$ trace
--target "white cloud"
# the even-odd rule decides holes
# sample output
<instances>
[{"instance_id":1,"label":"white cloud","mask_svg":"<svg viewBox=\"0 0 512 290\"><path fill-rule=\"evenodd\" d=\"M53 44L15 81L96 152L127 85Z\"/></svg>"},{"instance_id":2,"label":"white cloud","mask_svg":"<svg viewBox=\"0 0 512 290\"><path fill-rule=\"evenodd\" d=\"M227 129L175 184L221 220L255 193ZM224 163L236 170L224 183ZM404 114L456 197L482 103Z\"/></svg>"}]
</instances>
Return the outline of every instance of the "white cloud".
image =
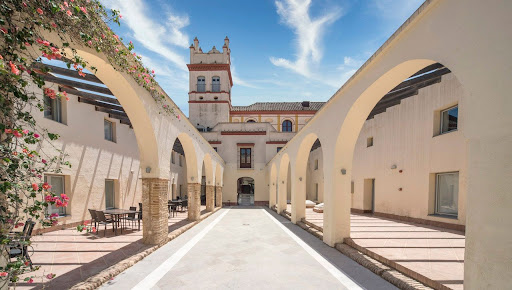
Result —
<instances>
[{"instance_id":1,"label":"white cloud","mask_svg":"<svg viewBox=\"0 0 512 290\"><path fill-rule=\"evenodd\" d=\"M122 21L133 33L135 40L146 48L160 55L174 64L180 69L185 71L187 70L185 58L179 53L172 49L172 45L182 48L188 48L188 36L181 30L189 24L188 16L180 16L170 13L165 27L155 21L147 14L147 8L145 4L142 0L104 0L101 2L110 8L120 10L123 16Z\"/></svg>"},{"instance_id":2,"label":"white cloud","mask_svg":"<svg viewBox=\"0 0 512 290\"><path fill-rule=\"evenodd\" d=\"M341 9L337 8L331 9L331 12L315 19L310 18L310 10L311 0L277 0L275 3L282 22L292 29L293 29L296 36L296 48L297 52L295 61L282 58L270 57L270 61L276 66L284 67L304 76L311 76L311 71L310 64L317 63L322 59L322 38L326 28L337 20L342 14Z\"/></svg>"},{"instance_id":3,"label":"white cloud","mask_svg":"<svg viewBox=\"0 0 512 290\"><path fill-rule=\"evenodd\" d=\"M251 83L240 78L237 73L235 65L233 63L233 57L231 60L231 72L233 80L234 86L236 86L238 85L250 88L254 88L256 89L259 88L255 85Z\"/></svg>"}]
</instances>

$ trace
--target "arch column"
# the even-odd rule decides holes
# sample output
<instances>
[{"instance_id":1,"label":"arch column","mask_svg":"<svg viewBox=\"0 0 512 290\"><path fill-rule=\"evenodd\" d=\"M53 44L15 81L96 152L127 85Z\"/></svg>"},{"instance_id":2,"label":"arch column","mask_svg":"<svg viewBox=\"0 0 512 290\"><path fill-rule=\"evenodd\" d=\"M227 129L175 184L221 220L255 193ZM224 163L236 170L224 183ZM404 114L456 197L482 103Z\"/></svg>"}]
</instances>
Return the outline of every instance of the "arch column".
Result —
<instances>
[{"instance_id":1,"label":"arch column","mask_svg":"<svg viewBox=\"0 0 512 290\"><path fill-rule=\"evenodd\" d=\"M200 199L201 185L200 183L188 183L188 219L191 221L196 221L200 219L200 207L201 203Z\"/></svg>"},{"instance_id":2,"label":"arch column","mask_svg":"<svg viewBox=\"0 0 512 290\"><path fill-rule=\"evenodd\" d=\"M143 244L160 244L166 241L168 233L168 211L167 206L169 183L169 179L155 178L142 178L142 200L143 210L142 208L143 216Z\"/></svg>"},{"instance_id":3,"label":"arch column","mask_svg":"<svg viewBox=\"0 0 512 290\"><path fill-rule=\"evenodd\" d=\"M286 175L284 179L280 178L277 187L278 191L277 202L277 210L278 214L281 214L287 207L287 177Z\"/></svg>"},{"instance_id":4,"label":"arch column","mask_svg":"<svg viewBox=\"0 0 512 290\"><path fill-rule=\"evenodd\" d=\"M271 180L269 184L269 207L272 208L275 204L276 206L276 199L277 191L276 182L275 180Z\"/></svg>"},{"instance_id":5,"label":"arch column","mask_svg":"<svg viewBox=\"0 0 512 290\"><path fill-rule=\"evenodd\" d=\"M350 238L350 219L351 197L350 188L351 190L351 162L342 167L342 165L336 166L332 158L324 158L324 208L323 241L330 246L334 247L336 243L341 243L345 238ZM326 156L334 156L334 150L325 146L323 149ZM345 174L342 174L342 169L345 169Z\"/></svg>"},{"instance_id":6,"label":"arch column","mask_svg":"<svg viewBox=\"0 0 512 290\"><path fill-rule=\"evenodd\" d=\"M214 210L215 206L215 186L213 185L206 185L206 208L207 212L210 212Z\"/></svg>"},{"instance_id":7,"label":"arch column","mask_svg":"<svg viewBox=\"0 0 512 290\"><path fill-rule=\"evenodd\" d=\"M291 219L292 223L296 224L296 223L301 221L302 218L305 218L306 206L305 204L306 200L306 176L296 176L294 166L292 166L291 170L292 174L291 195Z\"/></svg>"},{"instance_id":8,"label":"arch column","mask_svg":"<svg viewBox=\"0 0 512 290\"><path fill-rule=\"evenodd\" d=\"M215 187L216 193L216 202L215 202L217 207L221 207L223 206L222 201L222 186L217 186Z\"/></svg>"}]
</instances>

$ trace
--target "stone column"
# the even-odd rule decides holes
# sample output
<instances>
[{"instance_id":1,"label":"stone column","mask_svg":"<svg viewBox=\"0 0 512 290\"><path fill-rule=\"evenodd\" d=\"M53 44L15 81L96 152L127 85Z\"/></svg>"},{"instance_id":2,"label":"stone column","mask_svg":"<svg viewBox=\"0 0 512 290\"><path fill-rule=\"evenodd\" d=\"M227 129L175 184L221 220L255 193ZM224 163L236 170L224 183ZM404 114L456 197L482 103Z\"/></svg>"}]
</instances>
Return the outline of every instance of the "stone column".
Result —
<instances>
[{"instance_id":1,"label":"stone column","mask_svg":"<svg viewBox=\"0 0 512 290\"><path fill-rule=\"evenodd\" d=\"M214 210L215 206L215 186L211 185L206 185L206 208L207 212L210 212Z\"/></svg>"},{"instance_id":2,"label":"stone column","mask_svg":"<svg viewBox=\"0 0 512 290\"><path fill-rule=\"evenodd\" d=\"M223 206L222 201L222 186L216 186L216 205L217 207L221 207Z\"/></svg>"},{"instance_id":3,"label":"stone column","mask_svg":"<svg viewBox=\"0 0 512 290\"><path fill-rule=\"evenodd\" d=\"M168 212L167 205L169 185L168 187L169 180L156 178L142 178L142 201L143 223L143 244L161 244L167 239L168 231Z\"/></svg>"},{"instance_id":4,"label":"stone column","mask_svg":"<svg viewBox=\"0 0 512 290\"><path fill-rule=\"evenodd\" d=\"M188 219L191 221L196 221L200 219L200 211L201 203L200 199L201 185L200 183L188 183Z\"/></svg>"}]
</instances>

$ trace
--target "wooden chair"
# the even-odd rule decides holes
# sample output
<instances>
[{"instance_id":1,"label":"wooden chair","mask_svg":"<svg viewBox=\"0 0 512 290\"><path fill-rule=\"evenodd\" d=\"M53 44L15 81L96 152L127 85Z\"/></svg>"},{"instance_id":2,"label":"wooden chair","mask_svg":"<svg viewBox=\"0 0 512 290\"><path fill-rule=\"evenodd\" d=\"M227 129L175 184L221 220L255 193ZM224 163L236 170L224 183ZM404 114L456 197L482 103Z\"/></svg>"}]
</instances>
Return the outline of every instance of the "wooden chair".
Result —
<instances>
[{"instance_id":1,"label":"wooden chair","mask_svg":"<svg viewBox=\"0 0 512 290\"><path fill-rule=\"evenodd\" d=\"M35 225L36 223L28 219L25 225L28 225L25 227L24 225L24 230L26 230L25 234L21 237L19 241L17 241L10 245L9 254L10 258L16 258L20 256L23 256L29 263L30 268L33 269L33 265L28 252L28 247L27 242L30 241L31 236Z\"/></svg>"},{"instance_id":2,"label":"wooden chair","mask_svg":"<svg viewBox=\"0 0 512 290\"><path fill-rule=\"evenodd\" d=\"M112 219L107 219L103 211L96 211L97 222L99 226L100 225L103 224L105 229L104 234L105 237L106 235L107 224L112 224L112 228L114 233L115 233L115 221ZM99 232L100 231L97 231L97 235Z\"/></svg>"}]
</instances>

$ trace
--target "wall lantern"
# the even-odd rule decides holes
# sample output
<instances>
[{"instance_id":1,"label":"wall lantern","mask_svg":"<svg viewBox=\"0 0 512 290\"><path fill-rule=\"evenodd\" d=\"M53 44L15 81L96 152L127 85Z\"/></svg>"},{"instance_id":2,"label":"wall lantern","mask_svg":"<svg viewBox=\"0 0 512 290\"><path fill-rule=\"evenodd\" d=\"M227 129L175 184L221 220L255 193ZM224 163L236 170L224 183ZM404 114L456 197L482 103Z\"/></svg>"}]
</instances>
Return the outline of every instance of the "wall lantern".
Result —
<instances>
[{"instance_id":1,"label":"wall lantern","mask_svg":"<svg viewBox=\"0 0 512 290\"><path fill-rule=\"evenodd\" d=\"M302 177L299 177L299 181L302 181Z\"/></svg>"},{"instance_id":2,"label":"wall lantern","mask_svg":"<svg viewBox=\"0 0 512 290\"><path fill-rule=\"evenodd\" d=\"M151 167L146 167L146 173L150 173L151 171Z\"/></svg>"},{"instance_id":3,"label":"wall lantern","mask_svg":"<svg viewBox=\"0 0 512 290\"><path fill-rule=\"evenodd\" d=\"M284 181L282 181L282 184L284 184Z\"/></svg>"},{"instance_id":4,"label":"wall lantern","mask_svg":"<svg viewBox=\"0 0 512 290\"><path fill-rule=\"evenodd\" d=\"M346 174L346 169L342 168L344 169L341 169L341 174L344 175Z\"/></svg>"},{"instance_id":5,"label":"wall lantern","mask_svg":"<svg viewBox=\"0 0 512 290\"><path fill-rule=\"evenodd\" d=\"M193 181L194 179L193 175L190 179Z\"/></svg>"},{"instance_id":6,"label":"wall lantern","mask_svg":"<svg viewBox=\"0 0 512 290\"><path fill-rule=\"evenodd\" d=\"M396 163L395 165L394 163L391 167L391 169L396 169L397 167Z\"/></svg>"}]
</instances>

